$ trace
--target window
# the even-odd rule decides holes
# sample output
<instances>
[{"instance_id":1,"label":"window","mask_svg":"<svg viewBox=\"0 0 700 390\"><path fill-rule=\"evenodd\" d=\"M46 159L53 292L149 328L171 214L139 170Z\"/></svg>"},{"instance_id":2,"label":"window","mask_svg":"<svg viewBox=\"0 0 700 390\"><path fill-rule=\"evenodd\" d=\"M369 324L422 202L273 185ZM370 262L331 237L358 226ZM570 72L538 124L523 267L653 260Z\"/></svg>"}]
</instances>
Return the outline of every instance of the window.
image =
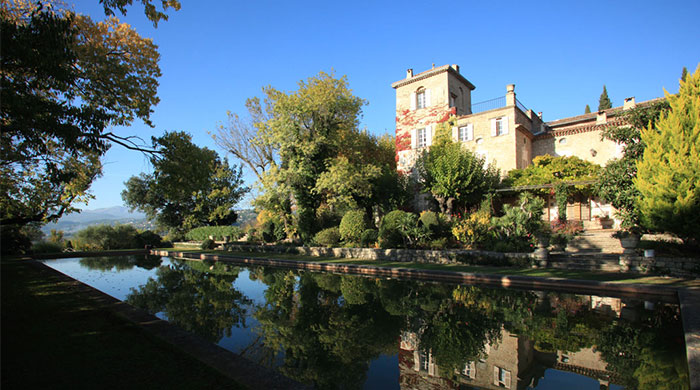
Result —
<instances>
[{"instance_id":1,"label":"window","mask_svg":"<svg viewBox=\"0 0 700 390\"><path fill-rule=\"evenodd\" d=\"M493 383L495 386L509 388L511 387L511 372L500 367L494 366L494 381Z\"/></svg>"},{"instance_id":2,"label":"window","mask_svg":"<svg viewBox=\"0 0 700 390\"><path fill-rule=\"evenodd\" d=\"M458 133L458 139L463 142L465 141L469 141L473 140L473 126L472 124L468 124L468 125L460 127L459 126Z\"/></svg>"},{"instance_id":3,"label":"window","mask_svg":"<svg viewBox=\"0 0 700 390\"><path fill-rule=\"evenodd\" d=\"M426 371L426 373L429 369L429 358L428 354L424 351L423 351L419 353L419 370L422 371Z\"/></svg>"},{"instance_id":4,"label":"window","mask_svg":"<svg viewBox=\"0 0 700 390\"><path fill-rule=\"evenodd\" d=\"M427 146L427 132L425 128L421 128L423 129L419 129L416 131L417 137L416 147L421 148Z\"/></svg>"},{"instance_id":5,"label":"window","mask_svg":"<svg viewBox=\"0 0 700 390\"><path fill-rule=\"evenodd\" d=\"M491 119L492 136L499 136L503 135L508 134L508 117L501 117L499 118L495 118Z\"/></svg>"},{"instance_id":6,"label":"window","mask_svg":"<svg viewBox=\"0 0 700 390\"><path fill-rule=\"evenodd\" d=\"M463 368L462 373L462 374L467 377L473 380L476 376L476 372L475 363L474 361L470 361L465 364L464 370Z\"/></svg>"},{"instance_id":7,"label":"window","mask_svg":"<svg viewBox=\"0 0 700 390\"><path fill-rule=\"evenodd\" d=\"M558 141L560 145L566 145L567 143L567 139L565 138L560 138L562 139L558 139L560 140Z\"/></svg>"},{"instance_id":8,"label":"window","mask_svg":"<svg viewBox=\"0 0 700 390\"><path fill-rule=\"evenodd\" d=\"M449 102L449 106L452 107L456 107L456 105L457 95L453 94L450 94Z\"/></svg>"},{"instance_id":9,"label":"window","mask_svg":"<svg viewBox=\"0 0 700 390\"><path fill-rule=\"evenodd\" d=\"M426 91L427 90L423 89L417 92L416 97L416 105L417 109L425 108L426 106Z\"/></svg>"}]
</instances>

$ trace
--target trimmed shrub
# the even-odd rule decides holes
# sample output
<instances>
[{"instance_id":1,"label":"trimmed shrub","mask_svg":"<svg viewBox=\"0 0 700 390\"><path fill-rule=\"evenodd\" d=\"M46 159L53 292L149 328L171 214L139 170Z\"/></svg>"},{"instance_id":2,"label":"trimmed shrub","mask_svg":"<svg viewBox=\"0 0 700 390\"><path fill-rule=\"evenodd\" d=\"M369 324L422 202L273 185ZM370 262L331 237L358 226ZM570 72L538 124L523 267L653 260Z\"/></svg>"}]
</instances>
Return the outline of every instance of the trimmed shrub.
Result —
<instances>
[{"instance_id":1,"label":"trimmed shrub","mask_svg":"<svg viewBox=\"0 0 700 390\"><path fill-rule=\"evenodd\" d=\"M313 240L316 245L327 247L333 247L337 246L340 241L340 235L338 227L331 227L326 229L322 230L315 235Z\"/></svg>"},{"instance_id":2,"label":"trimmed shrub","mask_svg":"<svg viewBox=\"0 0 700 390\"><path fill-rule=\"evenodd\" d=\"M424 227L428 229L432 232L436 232L440 225L440 221L438 213L431 211L424 211L420 213L419 220Z\"/></svg>"},{"instance_id":3,"label":"trimmed shrub","mask_svg":"<svg viewBox=\"0 0 700 390\"><path fill-rule=\"evenodd\" d=\"M344 215L339 226L339 232L342 240L353 243L360 243L362 235L366 228L365 221L365 213L360 210L351 210Z\"/></svg>"},{"instance_id":4,"label":"trimmed shrub","mask_svg":"<svg viewBox=\"0 0 700 390\"><path fill-rule=\"evenodd\" d=\"M362 247L372 247L377 243L378 237L378 231L375 229L365 229L367 230L363 231L361 236L360 243Z\"/></svg>"},{"instance_id":5,"label":"trimmed shrub","mask_svg":"<svg viewBox=\"0 0 700 390\"><path fill-rule=\"evenodd\" d=\"M239 226L204 226L193 229L186 233L185 238L192 241L202 241L208 239L212 236L216 240L224 240L227 236L233 241L237 240L245 234Z\"/></svg>"},{"instance_id":6,"label":"trimmed shrub","mask_svg":"<svg viewBox=\"0 0 700 390\"><path fill-rule=\"evenodd\" d=\"M211 250L215 248L216 247L216 243L212 240L207 238L201 243L200 248L203 250Z\"/></svg>"},{"instance_id":7,"label":"trimmed shrub","mask_svg":"<svg viewBox=\"0 0 700 390\"><path fill-rule=\"evenodd\" d=\"M130 225L118 225L114 226L106 225L91 226L76 233L74 243L76 249L89 251L102 250L125 249L133 249L142 247L137 238L139 234L138 230L134 227Z\"/></svg>"}]
</instances>

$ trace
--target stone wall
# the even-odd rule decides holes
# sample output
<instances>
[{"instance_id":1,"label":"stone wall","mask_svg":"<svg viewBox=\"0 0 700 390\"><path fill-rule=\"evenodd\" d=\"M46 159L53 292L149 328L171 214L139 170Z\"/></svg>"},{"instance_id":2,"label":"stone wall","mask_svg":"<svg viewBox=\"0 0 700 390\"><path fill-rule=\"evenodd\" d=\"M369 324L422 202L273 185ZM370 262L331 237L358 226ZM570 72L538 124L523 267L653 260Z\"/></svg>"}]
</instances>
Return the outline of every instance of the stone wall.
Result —
<instances>
[{"instance_id":1,"label":"stone wall","mask_svg":"<svg viewBox=\"0 0 700 390\"><path fill-rule=\"evenodd\" d=\"M697 276L700 272L700 258L680 258L662 257L650 257L620 256L620 270L633 272L683 276Z\"/></svg>"}]
</instances>

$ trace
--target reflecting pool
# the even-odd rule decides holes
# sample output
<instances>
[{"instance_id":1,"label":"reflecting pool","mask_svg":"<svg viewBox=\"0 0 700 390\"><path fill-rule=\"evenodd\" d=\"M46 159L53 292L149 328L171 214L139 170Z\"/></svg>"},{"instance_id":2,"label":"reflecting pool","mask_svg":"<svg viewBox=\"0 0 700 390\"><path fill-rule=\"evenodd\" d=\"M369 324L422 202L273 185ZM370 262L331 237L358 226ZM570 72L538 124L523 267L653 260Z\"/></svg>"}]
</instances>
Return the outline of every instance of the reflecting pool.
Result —
<instances>
[{"instance_id":1,"label":"reflecting pool","mask_svg":"<svg viewBox=\"0 0 700 390\"><path fill-rule=\"evenodd\" d=\"M387 389L624 389L688 389L688 373L678 305L632 299L421 282L259 267L244 268L224 263L186 261L150 256L120 257L49 260L46 264L72 277L156 315L262 365L274 367L290 378L324 389L348 388Z\"/></svg>"}]
</instances>

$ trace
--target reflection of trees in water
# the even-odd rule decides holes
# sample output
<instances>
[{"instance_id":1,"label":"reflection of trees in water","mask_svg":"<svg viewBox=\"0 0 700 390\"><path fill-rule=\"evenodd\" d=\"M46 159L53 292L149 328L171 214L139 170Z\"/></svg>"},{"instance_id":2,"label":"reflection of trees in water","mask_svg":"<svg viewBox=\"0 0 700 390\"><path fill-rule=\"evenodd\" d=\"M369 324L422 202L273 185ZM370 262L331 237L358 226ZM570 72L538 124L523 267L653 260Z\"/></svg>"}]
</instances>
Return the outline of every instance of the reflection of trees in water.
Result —
<instances>
[{"instance_id":1,"label":"reflection of trees in water","mask_svg":"<svg viewBox=\"0 0 700 390\"><path fill-rule=\"evenodd\" d=\"M127 298L127 302L133 305L147 310L152 313L164 312L170 321L189 331L201 336L213 342L219 341L224 335L230 336L232 326L245 326L246 306L252 304L251 300L235 288L233 284L238 276L237 269L216 275L195 270L183 263L178 262L168 267L160 267L157 271L155 279L150 278L146 284L137 290L133 289Z\"/></svg>"},{"instance_id":2,"label":"reflection of trees in water","mask_svg":"<svg viewBox=\"0 0 700 390\"><path fill-rule=\"evenodd\" d=\"M615 321L602 329L598 339L598 348L608 365L608 369L619 373L624 378L626 389L653 390L689 389L689 378L684 348L684 335L680 326L680 314L676 307L660 305L652 312L647 312L637 323L633 325L625 321Z\"/></svg>"},{"instance_id":3,"label":"reflection of trees in water","mask_svg":"<svg viewBox=\"0 0 700 390\"><path fill-rule=\"evenodd\" d=\"M137 267L149 270L159 267L162 262L161 256L151 255L130 255L128 256L91 257L89 257L80 259L80 264L85 267L91 270L108 271L113 270L120 271L132 269L133 267Z\"/></svg>"}]
</instances>

